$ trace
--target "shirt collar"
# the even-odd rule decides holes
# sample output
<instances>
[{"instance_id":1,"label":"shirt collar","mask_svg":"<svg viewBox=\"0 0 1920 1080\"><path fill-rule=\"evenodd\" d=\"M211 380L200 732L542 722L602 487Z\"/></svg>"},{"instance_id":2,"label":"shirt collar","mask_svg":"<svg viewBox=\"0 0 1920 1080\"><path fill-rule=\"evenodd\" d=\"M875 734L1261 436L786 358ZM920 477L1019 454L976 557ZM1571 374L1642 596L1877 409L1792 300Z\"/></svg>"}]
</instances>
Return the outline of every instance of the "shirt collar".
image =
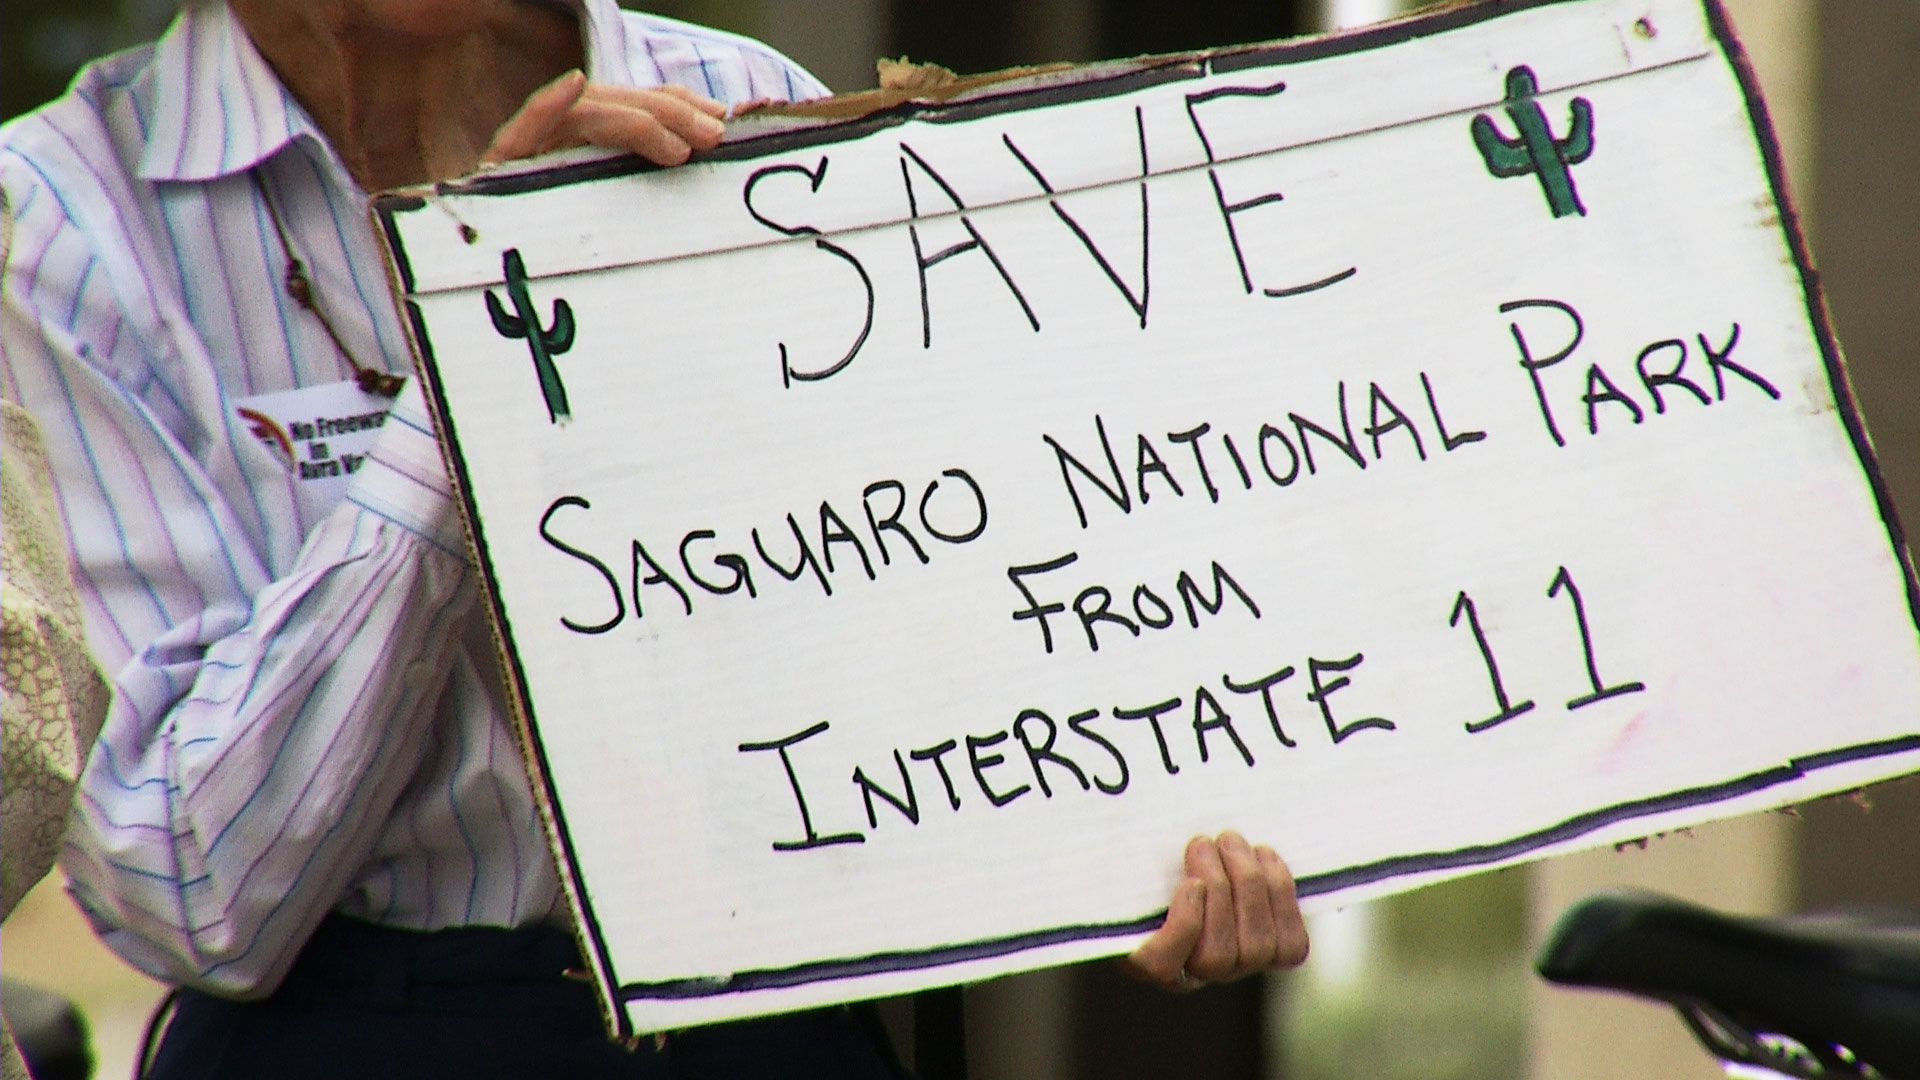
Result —
<instances>
[{"instance_id":1,"label":"shirt collar","mask_svg":"<svg viewBox=\"0 0 1920 1080\"><path fill-rule=\"evenodd\" d=\"M221 0L187 0L179 16L155 45L152 61L155 105L137 175L148 181L206 181L249 170L297 139L307 138L324 145L324 136L256 49L241 23ZM626 64L626 27L616 0L578 0L589 78L602 83L631 84L634 80Z\"/></svg>"},{"instance_id":2,"label":"shirt collar","mask_svg":"<svg viewBox=\"0 0 1920 1080\"><path fill-rule=\"evenodd\" d=\"M591 81L619 85L636 85L636 80L627 62L627 23L616 0L581 0L581 22L587 62L587 73Z\"/></svg>"},{"instance_id":3,"label":"shirt collar","mask_svg":"<svg viewBox=\"0 0 1920 1080\"><path fill-rule=\"evenodd\" d=\"M155 104L138 173L146 180L204 181L249 170L299 136L321 138L315 126L256 49L239 21L220 0L191 0L157 43L152 58Z\"/></svg>"}]
</instances>

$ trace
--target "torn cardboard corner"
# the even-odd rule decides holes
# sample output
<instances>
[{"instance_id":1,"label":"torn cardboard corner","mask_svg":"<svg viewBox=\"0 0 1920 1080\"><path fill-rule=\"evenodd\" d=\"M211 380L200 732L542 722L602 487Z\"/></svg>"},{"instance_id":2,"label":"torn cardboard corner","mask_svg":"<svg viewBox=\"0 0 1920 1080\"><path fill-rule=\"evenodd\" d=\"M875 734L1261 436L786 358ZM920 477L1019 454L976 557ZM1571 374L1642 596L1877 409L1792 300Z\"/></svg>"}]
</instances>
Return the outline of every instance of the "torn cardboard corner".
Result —
<instances>
[{"instance_id":1,"label":"torn cardboard corner","mask_svg":"<svg viewBox=\"0 0 1920 1080\"><path fill-rule=\"evenodd\" d=\"M877 85L883 89L908 90L937 90L957 84L962 78L949 68L933 62L913 62L903 55L899 60L883 57L876 61Z\"/></svg>"},{"instance_id":2,"label":"torn cardboard corner","mask_svg":"<svg viewBox=\"0 0 1920 1080\"><path fill-rule=\"evenodd\" d=\"M898 60L882 58L876 62L877 88L801 102L769 104L749 115L795 117L836 121L855 119L908 103L943 104L970 98L982 91L1011 92L1042 84L1044 77L1068 74L1077 79L1097 72L1104 74L1150 65L1152 58L1092 65L1063 62L1017 67L982 74L960 75L939 64L911 62L904 57Z\"/></svg>"}]
</instances>

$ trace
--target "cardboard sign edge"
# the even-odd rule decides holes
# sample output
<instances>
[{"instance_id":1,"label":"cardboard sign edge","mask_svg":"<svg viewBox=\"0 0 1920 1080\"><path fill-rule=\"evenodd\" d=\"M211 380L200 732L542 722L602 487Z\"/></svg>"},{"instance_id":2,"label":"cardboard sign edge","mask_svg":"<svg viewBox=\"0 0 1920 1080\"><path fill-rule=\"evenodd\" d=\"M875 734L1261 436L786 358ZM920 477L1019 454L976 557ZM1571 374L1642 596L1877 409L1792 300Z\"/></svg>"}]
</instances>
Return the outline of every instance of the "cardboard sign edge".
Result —
<instances>
[{"instance_id":1,"label":"cardboard sign edge","mask_svg":"<svg viewBox=\"0 0 1920 1080\"><path fill-rule=\"evenodd\" d=\"M424 208L429 190L474 195L507 195L651 171L660 168L630 155L376 195L369 209L387 259L394 297L441 439L442 453L461 511L503 673L520 748L535 782L531 784L608 1031L619 1040L639 1038L626 1006L629 1002L746 993L902 971L943 968L1071 941L1130 938L1153 930L1165 918L1165 908L1133 920L1031 931L1005 938L806 963L778 969L630 984L621 982L593 911L540 738L527 687L461 454L458 423L446 407L431 339L412 296L415 280L396 218ZM1449 6L1354 32L1170 56L1165 64L1147 64L1091 78L947 103L910 101L859 117L730 143L702 160L746 160L801 147L846 141L912 116L960 119L1128 92L1153 82L1186 77L1176 69L1193 63L1226 61L1220 72L1366 51L1536 8L1589 0L1487 0ZM1729 65L1741 94L1839 414L1901 569L1910 620L1920 633L1920 584L1903 527L1865 428L1786 180L1783 156L1749 59L1720 0L1698 0L1720 58ZM1523 836L1452 852L1413 853L1300 879L1302 897L1376 881L1468 866L1490 866L1615 823L1682 808L1724 802L1790 781L1820 768L1920 750L1920 732L1836 749L1746 776L1599 809Z\"/></svg>"}]
</instances>

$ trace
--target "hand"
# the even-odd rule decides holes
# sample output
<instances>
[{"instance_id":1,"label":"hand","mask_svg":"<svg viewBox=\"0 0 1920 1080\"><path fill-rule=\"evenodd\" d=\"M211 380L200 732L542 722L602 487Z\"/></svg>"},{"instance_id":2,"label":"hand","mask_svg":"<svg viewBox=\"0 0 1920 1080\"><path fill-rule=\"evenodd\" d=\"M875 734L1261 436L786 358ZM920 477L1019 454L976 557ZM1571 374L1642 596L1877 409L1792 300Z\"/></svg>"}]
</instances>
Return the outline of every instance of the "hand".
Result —
<instances>
[{"instance_id":1,"label":"hand","mask_svg":"<svg viewBox=\"0 0 1920 1080\"><path fill-rule=\"evenodd\" d=\"M723 135L727 106L674 84L647 89L592 83L576 68L531 94L517 113L498 129L480 162L485 166L567 147L589 145L627 150L660 165L684 164L694 150L708 150L718 145Z\"/></svg>"},{"instance_id":2,"label":"hand","mask_svg":"<svg viewBox=\"0 0 1920 1080\"><path fill-rule=\"evenodd\" d=\"M1308 954L1308 940L1291 872L1273 848L1251 846L1238 832L1226 831L1217 838L1195 837L1185 850L1186 879L1175 892L1164 924L1120 964L1131 974L1176 992L1190 992L1208 983L1229 981L1264 971L1300 965Z\"/></svg>"}]
</instances>

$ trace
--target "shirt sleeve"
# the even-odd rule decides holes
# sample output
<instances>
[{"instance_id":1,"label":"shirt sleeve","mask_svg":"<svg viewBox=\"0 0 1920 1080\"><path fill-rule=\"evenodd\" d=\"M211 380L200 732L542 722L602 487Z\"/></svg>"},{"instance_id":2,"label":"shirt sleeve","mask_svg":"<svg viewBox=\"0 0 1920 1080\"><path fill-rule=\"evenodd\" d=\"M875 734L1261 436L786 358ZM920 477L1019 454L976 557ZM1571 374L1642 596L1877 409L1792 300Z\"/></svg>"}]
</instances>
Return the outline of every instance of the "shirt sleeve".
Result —
<instances>
[{"instance_id":1,"label":"shirt sleeve","mask_svg":"<svg viewBox=\"0 0 1920 1080\"><path fill-rule=\"evenodd\" d=\"M651 14L624 10L627 67L639 85L679 84L723 103L736 104L765 99L796 101L828 96L832 92L817 78L783 54L751 38Z\"/></svg>"},{"instance_id":2,"label":"shirt sleeve","mask_svg":"<svg viewBox=\"0 0 1920 1080\"><path fill-rule=\"evenodd\" d=\"M177 353L193 340L156 331L168 317L124 301L142 288L46 186L22 192L14 170L7 191L18 217L0 276L0 348L5 392L25 404L44 428L93 647L114 684L108 717L82 776L62 860L74 893L104 939L128 960L157 977L237 996L270 992L310 933L366 862L388 814L420 763L472 596L464 539L418 389L405 393L344 499L288 558L262 551L260 486L269 478L244 433L219 430L229 411L205 364Z\"/></svg>"}]
</instances>

